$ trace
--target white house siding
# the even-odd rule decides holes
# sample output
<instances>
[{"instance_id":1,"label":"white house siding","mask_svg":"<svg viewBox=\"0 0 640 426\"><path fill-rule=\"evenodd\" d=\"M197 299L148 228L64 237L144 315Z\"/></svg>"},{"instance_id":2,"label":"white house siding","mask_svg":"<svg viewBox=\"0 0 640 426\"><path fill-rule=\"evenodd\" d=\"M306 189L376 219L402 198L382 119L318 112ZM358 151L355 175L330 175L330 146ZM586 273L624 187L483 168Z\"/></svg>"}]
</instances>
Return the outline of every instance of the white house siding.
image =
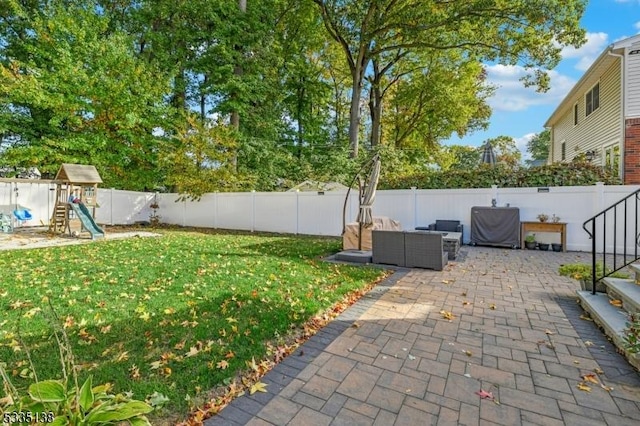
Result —
<instances>
[{"instance_id":1,"label":"white house siding","mask_svg":"<svg viewBox=\"0 0 640 426\"><path fill-rule=\"evenodd\" d=\"M600 107L586 118L585 115L585 95L593 86L584 87L571 101L571 105L578 103L578 124L574 126L573 107L569 109L553 127L553 162L561 161L561 142L566 141L566 160L571 161L578 153L593 149L600 153L602 147L622 140L622 124L620 93L620 61L616 60L600 77Z\"/></svg>"},{"instance_id":2,"label":"white house siding","mask_svg":"<svg viewBox=\"0 0 640 426\"><path fill-rule=\"evenodd\" d=\"M626 101L627 105L626 118L635 118L640 117L640 53L630 54L627 53L640 50L640 43L638 43L629 48L626 49L626 54L627 68L626 73L627 91L626 89L627 97Z\"/></svg>"}]
</instances>

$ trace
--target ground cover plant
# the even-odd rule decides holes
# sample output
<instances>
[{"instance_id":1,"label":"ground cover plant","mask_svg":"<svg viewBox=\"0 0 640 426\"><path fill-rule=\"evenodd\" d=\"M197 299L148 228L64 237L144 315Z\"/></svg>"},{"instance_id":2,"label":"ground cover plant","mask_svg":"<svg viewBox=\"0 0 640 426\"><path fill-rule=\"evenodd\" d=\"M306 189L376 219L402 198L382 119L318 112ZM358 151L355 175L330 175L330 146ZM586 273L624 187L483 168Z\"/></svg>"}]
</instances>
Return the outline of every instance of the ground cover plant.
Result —
<instances>
[{"instance_id":1,"label":"ground cover plant","mask_svg":"<svg viewBox=\"0 0 640 426\"><path fill-rule=\"evenodd\" d=\"M340 248L338 239L229 233L166 231L161 237L103 241L85 245L1 252L0 261L0 357L14 385L23 390L35 380L25 347L29 350L39 380L61 377L58 349L50 321L55 321L68 335L82 381L91 375L94 384L112 383L117 392L133 392L133 397L142 400L155 393L167 396L166 412L186 416L195 397L233 377L241 370L266 356L267 352L283 342L292 329L332 306L350 292L365 288L385 275L382 270L325 263L319 257ZM50 304L57 319L51 313Z\"/></svg>"}]
</instances>

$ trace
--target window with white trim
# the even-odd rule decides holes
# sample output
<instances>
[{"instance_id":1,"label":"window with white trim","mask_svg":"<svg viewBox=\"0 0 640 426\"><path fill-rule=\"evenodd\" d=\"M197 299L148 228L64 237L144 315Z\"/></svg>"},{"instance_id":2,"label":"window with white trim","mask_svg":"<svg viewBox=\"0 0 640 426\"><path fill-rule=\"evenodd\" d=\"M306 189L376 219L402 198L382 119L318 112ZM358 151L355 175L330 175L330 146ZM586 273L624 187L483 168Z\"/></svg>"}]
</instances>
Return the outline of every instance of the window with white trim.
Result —
<instances>
[{"instance_id":1,"label":"window with white trim","mask_svg":"<svg viewBox=\"0 0 640 426\"><path fill-rule=\"evenodd\" d=\"M599 83L598 83L589 90L585 96L585 116L589 116L593 112L599 108Z\"/></svg>"}]
</instances>

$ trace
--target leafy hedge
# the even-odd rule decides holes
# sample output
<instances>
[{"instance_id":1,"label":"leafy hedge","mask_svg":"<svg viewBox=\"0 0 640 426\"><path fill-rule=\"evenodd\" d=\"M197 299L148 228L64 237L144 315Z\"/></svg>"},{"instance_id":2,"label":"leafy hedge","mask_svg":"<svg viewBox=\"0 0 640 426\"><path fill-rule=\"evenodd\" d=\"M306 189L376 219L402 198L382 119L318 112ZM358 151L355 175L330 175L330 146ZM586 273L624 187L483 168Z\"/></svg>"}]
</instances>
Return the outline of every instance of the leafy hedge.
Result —
<instances>
[{"instance_id":1,"label":"leafy hedge","mask_svg":"<svg viewBox=\"0 0 640 426\"><path fill-rule=\"evenodd\" d=\"M515 169L503 164L499 164L494 167L482 164L472 169L456 171L425 171L401 176L383 172L379 185L379 189L407 189L413 187L423 189L487 188L494 184L500 187L534 187L557 186L588 186L600 182L610 185L620 184L620 179L604 168L585 162L579 163L560 163L528 168L520 167Z\"/></svg>"}]
</instances>

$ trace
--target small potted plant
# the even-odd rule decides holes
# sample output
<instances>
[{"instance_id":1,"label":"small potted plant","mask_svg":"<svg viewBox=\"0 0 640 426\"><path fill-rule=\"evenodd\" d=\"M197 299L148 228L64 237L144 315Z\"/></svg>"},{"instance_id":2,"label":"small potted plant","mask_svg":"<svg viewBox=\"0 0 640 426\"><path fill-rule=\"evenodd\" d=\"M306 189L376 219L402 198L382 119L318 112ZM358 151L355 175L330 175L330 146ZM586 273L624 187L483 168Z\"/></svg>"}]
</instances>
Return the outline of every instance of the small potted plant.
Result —
<instances>
[{"instance_id":1,"label":"small potted plant","mask_svg":"<svg viewBox=\"0 0 640 426\"><path fill-rule=\"evenodd\" d=\"M549 217L547 214L542 213L537 216L537 217L540 222L544 222L543 223L548 221Z\"/></svg>"},{"instance_id":2,"label":"small potted plant","mask_svg":"<svg viewBox=\"0 0 640 426\"><path fill-rule=\"evenodd\" d=\"M550 243L538 243L538 248L541 250L545 251L549 250Z\"/></svg>"},{"instance_id":3,"label":"small potted plant","mask_svg":"<svg viewBox=\"0 0 640 426\"><path fill-rule=\"evenodd\" d=\"M535 234L530 234L525 237L525 241L524 241L526 249L531 250L535 249L536 247L536 245Z\"/></svg>"},{"instance_id":4,"label":"small potted plant","mask_svg":"<svg viewBox=\"0 0 640 426\"><path fill-rule=\"evenodd\" d=\"M560 243L552 243L551 246L553 251L556 252L561 252L563 249L563 245Z\"/></svg>"}]
</instances>

